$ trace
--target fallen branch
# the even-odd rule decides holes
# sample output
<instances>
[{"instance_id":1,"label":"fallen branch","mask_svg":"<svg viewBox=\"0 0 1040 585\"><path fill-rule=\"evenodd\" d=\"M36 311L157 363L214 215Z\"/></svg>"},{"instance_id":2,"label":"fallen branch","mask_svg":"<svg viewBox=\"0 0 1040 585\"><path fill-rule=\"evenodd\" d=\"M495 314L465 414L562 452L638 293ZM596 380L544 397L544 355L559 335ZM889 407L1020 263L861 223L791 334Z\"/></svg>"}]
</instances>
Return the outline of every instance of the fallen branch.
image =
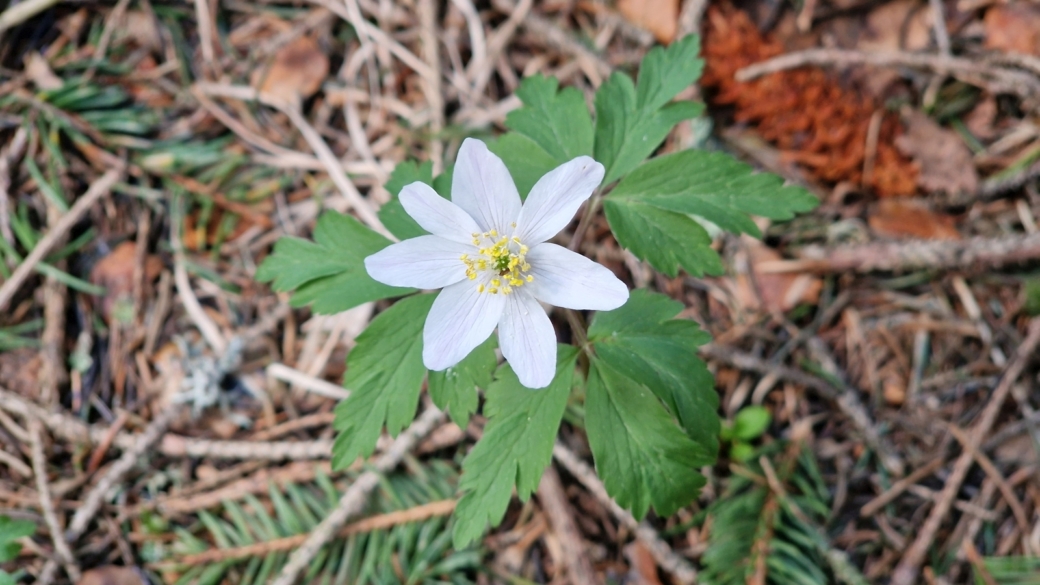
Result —
<instances>
[{"instance_id":1,"label":"fallen branch","mask_svg":"<svg viewBox=\"0 0 1040 585\"><path fill-rule=\"evenodd\" d=\"M880 242L828 249L820 246L809 246L797 251L800 259L763 262L755 268L760 273L785 273L810 272L833 273L855 272L864 273L879 271L885 272L929 269L940 270L963 270L980 269L1040 260L1040 233L1030 234L1017 234L999 237L976 237L961 241L932 241Z\"/></svg>"},{"instance_id":2,"label":"fallen branch","mask_svg":"<svg viewBox=\"0 0 1040 585\"><path fill-rule=\"evenodd\" d=\"M944 55L897 52L864 52L852 50L826 49L811 49L785 54L748 66L738 71L735 76L736 81L746 82L771 73L808 66L822 66L845 67L856 65L895 66L913 67L951 76L970 84L984 87L995 93L1010 93L1025 98L1033 98L1040 93L1040 81L1025 72L996 67L969 59Z\"/></svg>"}]
</instances>

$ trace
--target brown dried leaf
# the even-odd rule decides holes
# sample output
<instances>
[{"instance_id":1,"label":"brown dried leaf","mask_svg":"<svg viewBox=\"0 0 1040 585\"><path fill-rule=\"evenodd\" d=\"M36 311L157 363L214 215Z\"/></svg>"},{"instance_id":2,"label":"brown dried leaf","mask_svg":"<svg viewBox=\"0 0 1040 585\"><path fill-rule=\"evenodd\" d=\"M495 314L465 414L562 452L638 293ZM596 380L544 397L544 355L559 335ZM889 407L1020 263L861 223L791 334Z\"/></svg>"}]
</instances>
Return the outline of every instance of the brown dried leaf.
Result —
<instances>
[{"instance_id":1,"label":"brown dried leaf","mask_svg":"<svg viewBox=\"0 0 1040 585\"><path fill-rule=\"evenodd\" d=\"M291 103L311 96L319 89L329 73L329 62L327 56L322 52L315 39L308 36L301 36L281 48L277 53L270 67L266 71L258 70L254 77L253 82L267 99L283 103Z\"/></svg>"},{"instance_id":2,"label":"brown dried leaf","mask_svg":"<svg viewBox=\"0 0 1040 585\"><path fill-rule=\"evenodd\" d=\"M1040 6L1030 3L1018 2L1010 4L999 4L989 8L984 17L986 35L985 48L1010 53L1040 55Z\"/></svg>"},{"instance_id":3,"label":"brown dried leaf","mask_svg":"<svg viewBox=\"0 0 1040 585\"><path fill-rule=\"evenodd\" d=\"M639 541L637 540L624 547L623 551L625 556L628 560L631 568L627 581L636 585L662 585L658 573L656 562L648 549Z\"/></svg>"},{"instance_id":4,"label":"brown dried leaf","mask_svg":"<svg viewBox=\"0 0 1040 585\"><path fill-rule=\"evenodd\" d=\"M906 127L906 133L896 138L895 145L905 155L912 157L919 164L918 186L929 192L941 191L951 195L976 192L978 185L978 178L971 152L957 133L943 128L926 115L917 111L908 110L903 116Z\"/></svg>"},{"instance_id":5,"label":"brown dried leaf","mask_svg":"<svg viewBox=\"0 0 1040 585\"><path fill-rule=\"evenodd\" d=\"M91 282L106 289L106 293L101 300L102 313L107 322L111 322L114 309L118 303L125 302L131 298L134 286L134 270L136 251L136 244L130 240L120 244L109 254L98 261L91 270L90 277ZM144 265L144 273L145 283L156 279L162 270L162 262L156 255L146 255Z\"/></svg>"},{"instance_id":6,"label":"brown dried leaf","mask_svg":"<svg viewBox=\"0 0 1040 585\"><path fill-rule=\"evenodd\" d=\"M52 70L44 57L39 52L29 52L25 58L25 72L28 77L39 90L54 90L62 87L64 83Z\"/></svg>"},{"instance_id":7,"label":"brown dried leaf","mask_svg":"<svg viewBox=\"0 0 1040 585\"><path fill-rule=\"evenodd\" d=\"M868 216L868 224L875 233L882 236L897 238L914 238L938 240L956 240L961 238L952 216L935 212L920 202L897 199L886 199L879 202Z\"/></svg>"},{"instance_id":8,"label":"brown dried leaf","mask_svg":"<svg viewBox=\"0 0 1040 585\"><path fill-rule=\"evenodd\" d=\"M997 135L998 131L995 127L998 112L998 108L996 100L992 95L988 95L977 103L973 109L965 115L964 122L967 129L972 135L981 140L989 140L993 138Z\"/></svg>"},{"instance_id":9,"label":"brown dried leaf","mask_svg":"<svg viewBox=\"0 0 1040 585\"><path fill-rule=\"evenodd\" d=\"M881 4L867 15L864 31L857 43L857 48L864 51L878 51L921 50L927 48L930 42L931 12L928 7L922 8L918 0L895 0L896 1Z\"/></svg>"},{"instance_id":10,"label":"brown dried leaf","mask_svg":"<svg viewBox=\"0 0 1040 585\"><path fill-rule=\"evenodd\" d=\"M129 567L115 566L102 566L84 572L76 585L145 585L146 582L142 577L138 570Z\"/></svg>"},{"instance_id":11,"label":"brown dried leaf","mask_svg":"<svg viewBox=\"0 0 1040 585\"><path fill-rule=\"evenodd\" d=\"M790 310L802 303L817 303L822 287L822 280L809 274L763 272L757 268L764 263L781 261L782 257L778 252L756 240L746 237L742 239L747 245L747 265L750 273L740 273L728 280L729 287L744 310L755 311L764 310L771 313L782 313Z\"/></svg>"},{"instance_id":12,"label":"brown dried leaf","mask_svg":"<svg viewBox=\"0 0 1040 585\"><path fill-rule=\"evenodd\" d=\"M624 17L634 24L651 32L660 43L667 44L673 41L677 34L679 11L679 0L618 0L617 7Z\"/></svg>"}]
</instances>

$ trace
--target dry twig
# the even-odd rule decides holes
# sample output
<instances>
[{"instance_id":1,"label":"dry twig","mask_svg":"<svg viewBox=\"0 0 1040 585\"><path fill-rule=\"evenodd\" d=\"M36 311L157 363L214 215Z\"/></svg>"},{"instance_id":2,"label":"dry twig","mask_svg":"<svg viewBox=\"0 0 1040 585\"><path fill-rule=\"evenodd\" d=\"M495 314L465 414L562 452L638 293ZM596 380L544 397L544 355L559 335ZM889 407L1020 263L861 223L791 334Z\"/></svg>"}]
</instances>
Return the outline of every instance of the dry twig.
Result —
<instances>
[{"instance_id":1,"label":"dry twig","mask_svg":"<svg viewBox=\"0 0 1040 585\"><path fill-rule=\"evenodd\" d=\"M568 472L580 481L602 505L606 506L619 521L635 533L636 538L648 549L659 566L674 577L677 582L685 584L697 583L697 572L688 561L674 552L668 544L661 539L654 528L647 523L637 521L630 512L617 504L608 494L602 482L587 464L560 442L556 442L553 449L553 457L566 468Z\"/></svg>"},{"instance_id":2,"label":"dry twig","mask_svg":"<svg viewBox=\"0 0 1040 585\"><path fill-rule=\"evenodd\" d=\"M933 543L937 532L955 500L963 482L975 459L970 451L964 451L955 463L937 502L912 543L906 551L894 571L892 578L892 585L912 585L917 583L920 567ZM1040 318L1035 318L1029 323L1028 333L1004 373L1000 382L989 398L986 406L970 433L970 443L981 444L993 425L1013 385L1028 363L1034 356L1037 346L1040 342Z\"/></svg>"},{"instance_id":3,"label":"dry twig","mask_svg":"<svg viewBox=\"0 0 1040 585\"><path fill-rule=\"evenodd\" d=\"M350 518L358 514L363 508L368 495L378 484L380 475L396 467L418 441L440 423L444 416L436 407L430 406L411 426L400 434L387 451L374 462L373 468L361 474L342 496L336 509L329 514L310 534L302 545L289 558L272 585L292 585L301 571L311 562L321 549L340 529Z\"/></svg>"},{"instance_id":4,"label":"dry twig","mask_svg":"<svg viewBox=\"0 0 1040 585\"><path fill-rule=\"evenodd\" d=\"M122 174L122 169L111 169L91 184L89 188L36 245L21 264L15 269L10 278L6 280L0 288L0 311L5 310L15 294L34 268L69 231L91 207L95 203L110 190Z\"/></svg>"}]
</instances>

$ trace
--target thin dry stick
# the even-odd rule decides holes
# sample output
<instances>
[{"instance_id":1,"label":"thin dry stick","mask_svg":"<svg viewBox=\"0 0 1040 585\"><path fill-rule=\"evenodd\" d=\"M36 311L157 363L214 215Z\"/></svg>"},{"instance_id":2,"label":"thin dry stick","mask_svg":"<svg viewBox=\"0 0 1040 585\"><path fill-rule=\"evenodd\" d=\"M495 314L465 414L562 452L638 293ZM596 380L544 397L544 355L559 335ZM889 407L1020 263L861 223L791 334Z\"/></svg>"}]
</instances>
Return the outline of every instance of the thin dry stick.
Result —
<instances>
[{"instance_id":1,"label":"thin dry stick","mask_svg":"<svg viewBox=\"0 0 1040 585\"><path fill-rule=\"evenodd\" d=\"M763 262L758 268L760 273L822 272L830 273L919 270L923 269L946 270L962 270L995 267L1040 259L1040 233L1030 234L1019 234L997 237L977 237L961 241L878 242L854 246L847 246L829 249L818 246L808 246L797 252L801 259Z\"/></svg>"},{"instance_id":2,"label":"thin dry stick","mask_svg":"<svg viewBox=\"0 0 1040 585\"><path fill-rule=\"evenodd\" d=\"M170 230L171 244L174 250L174 258L175 266L174 273L176 289L186 311L213 350L218 353L224 353L227 343L215 322L208 316L202 307L192 289L185 265L185 255L180 233L183 226L183 202L180 197L176 197L172 209Z\"/></svg>"},{"instance_id":3,"label":"thin dry stick","mask_svg":"<svg viewBox=\"0 0 1040 585\"><path fill-rule=\"evenodd\" d=\"M345 526L336 533L336 538L343 538L351 535L387 529L401 524L424 521L430 518L449 515L453 512L456 506L456 500L441 500L411 508L383 514L363 519ZM175 560L176 565L194 565L215 563L233 559L262 556L275 552L292 550L305 543L309 535L305 533L254 544L228 548L213 549L202 553L185 556Z\"/></svg>"},{"instance_id":4,"label":"thin dry stick","mask_svg":"<svg viewBox=\"0 0 1040 585\"><path fill-rule=\"evenodd\" d=\"M110 191L112 187L119 179L123 169L111 169L91 184L89 188L36 245L26 258L15 270L9 279L0 286L0 311L5 310L18 289L24 282L34 268L85 214L93 204Z\"/></svg>"},{"instance_id":5,"label":"thin dry stick","mask_svg":"<svg viewBox=\"0 0 1040 585\"><path fill-rule=\"evenodd\" d=\"M54 544L55 551L62 564L72 581L78 581L80 577L80 570L69 546L63 537L63 533L56 516L49 486L46 476L46 458L44 454L41 424L37 419L30 417L28 421L28 429L30 436L33 467L43 515ZM45 572L53 574L53 569Z\"/></svg>"},{"instance_id":6,"label":"thin dry stick","mask_svg":"<svg viewBox=\"0 0 1040 585\"><path fill-rule=\"evenodd\" d=\"M388 450L375 461L373 468L361 474L342 496L336 509L327 516L311 533L303 544L293 553L272 585L292 585L301 571L311 562L321 549L340 529L349 519L359 513L363 509L368 495L379 483L380 475L396 467L417 442L443 420L444 414L436 407L430 406L412 425L398 436Z\"/></svg>"},{"instance_id":7,"label":"thin dry stick","mask_svg":"<svg viewBox=\"0 0 1040 585\"><path fill-rule=\"evenodd\" d=\"M962 484L975 459L970 451L965 451L956 461L935 506L922 526L917 536L896 567L892 576L892 585L912 585L917 582L921 564L926 557L934 541L935 536L953 503ZM992 427L1013 385L1028 363L1033 358L1037 346L1040 342L1040 318L1035 318L1029 323L1028 334L1016 352L997 387L990 396L987 404L970 434L970 444L980 444Z\"/></svg>"},{"instance_id":8,"label":"thin dry stick","mask_svg":"<svg viewBox=\"0 0 1040 585\"><path fill-rule=\"evenodd\" d=\"M166 434L155 449L161 454L172 457L193 457L219 459L264 460L303 460L328 459L331 454L332 440L267 442L249 441L225 441L198 439ZM0 409L25 417L36 417L54 434L66 440L103 444L110 429L89 426L74 417L62 413L50 412L10 391L0 388ZM112 444L121 450L132 449L138 442L138 436L119 432Z\"/></svg>"},{"instance_id":9,"label":"thin dry stick","mask_svg":"<svg viewBox=\"0 0 1040 585\"><path fill-rule=\"evenodd\" d=\"M553 449L553 456L559 462L576 478L583 484L602 505L606 506L619 521L635 533L636 538L646 547L659 566L674 577L679 583L692 584L697 582L697 572L688 561L674 552L669 545L661 539L654 528L645 522L639 522L626 510L617 504L608 494L602 482L587 464L560 442L556 442Z\"/></svg>"},{"instance_id":10,"label":"thin dry stick","mask_svg":"<svg viewBox=\"0 0 1040 585\"><path fill-rule=\"evenodd\" d=\"M865 518L870 517L877 513L880 509L887 505L912 486L922 479L929 476L942 467L945 461L943 458L936 458L924 466L914 471L908 476L897 481L887 490L867 503L861 508L860 516Z\"/></svg>"},{"instance_id":11,"label":"thin dry stick","mask_svg":"<svg viewBox=\"0 0 1040 585\"><path fill-rule=\"evenodd\" d=\"M965 453L970 454L975 461L983 470L990 479L995 483L1011 510L1020 530L1023 535L1029 534L1031 530L1028 517L1023 506L1007 481L989 458L977 448L963 430L953 425L949 425L948 429L965 451Z\"/></svg>"},{"instance_id":12,"label":"thin dry stick","mask_svg":"<svg viewBox=\"0 0 1040 585\"><path fill-rule=\"evenodd\" d=\"M316 377L311 376L280 363L275 362L266 367L266 371L269 376L305 389L313 393L344 401L351 394L346 389Z\"/></svg>"},{"instance_id":13,"label":"thin dry stick","mask_svg":"<svg viewBox=\"0 0 1040 585\"><path fill-rule=\"evenodd\" d=\"M466 75L472 82L472 95L482 95L487 86L499 56L515 35L516 31L530 11L533 5L533 0L521 0L517 6L510 12L507 19L492 35L489 41L486 55L480 60L473 60L467 65Z\"/></svg>"},{"instance_id":14,"label":"thin dry stick","mask_svg":"<svg viewBox=\"0 0 1040 585\"><path fill-rule=\"evenodd\" d=\"M320 135L303 116L298 102L293 104L283 104L267 102L267 104L278 109L289 117L290 121L295 125L320 161L324 164L329 175L353 210L371 229L393 241L398 241L385 227L368 201L364 199L353 183L347 176L342 165Z\"/></svg>"},{"instance_id":15,"label":"thin dry stick","mask_svg":"<svg viewBox=\"0 0 1040 585\"><path fill-rule=\"evenodd\" d=\"M9 192L11 177L10 168L22 155L26 147L28 134L24 126L20 126L7 146L0 150L0 234L8 244L14 245L15 241L10 224L10 211L9 207L11 199Z\"/></svg>"},{"instance_id":16,"label":"thin dry stick","mask_svg":"<svg viewBox=\"0 0 1040 585\"><path fill-rule=\"evenodd\" d=\"M597 579L585 549L585 542L577 528L565 492L558 475L554 468L550 466L543 474L538 491L539 500L553 528L558 534L563 556L562 562L567 568L567 576L572 585L596 585ZM561 559L554 559L554 563L561 562Z\"/></svg>"},{"instance_id":17,"label":"thin dry stick","mask_svg":"<svg viewBox=\"0 0 1040 585\"><path fill-rule=\"evenodd\" d=\"M481 18L472 0L450 0L458 8L466 22L471 46L471 59L466 68L468 72L481 69L488 58L496 58L497 54L493 57L488 53L488 47ZM471 80L473 75L467 75Z\"/></svg>"},{"instance_id":18,"label":"thin dry stick","mask_svg":"<svg viewBox=\"0 0 1040 585\"><path fill-rule=\"evenodd\" d=\"M898 66L914 67L954 76L968 83L985 86L995 93L1013 93L1025 98L1035 96L1040 89L1040 81L1023 72L998 68L971 60L952 56L894 52L883 52L871 53L852 50L824 49L811 49L785 54L745 67L735 74L736 81L746 82L771 73L812 65L843 67L855 65Z\"/></svg>"},{"instance_id":19,"label":"thin dry stick","mask_svg":"<svg viewBox=\"0 0 1040 585\"><path fill-rule=\"evenodd\" d=\"M444 146L440 139L440 135L444 124L444 101L442 93L440 74L423 79L423 88L430 112L430 127L429 156L432 161L434 174L440 174L443 169ZM418 6L418 12L420 27L419 32L424 56L427 63L432 70L437 71L441 69L440 63L437 27L437 8L432 0L420 0Z\"/></svg>"},{"instance_id":20,"label":"thin dry stick","mask_svg":"<svg viewBox=\"0 0 1040 585\"><path fill-rule=\"evenodd\" d=\"M610 75L614 70L609 63L575 39L567 32L549 20L536 14L528 14L521 24L524 28L543 42L563 52L592 63L598 73L604 76ZM506 14L512 13L518 7L510 0L493 0L492 4L498 10Z\"/></svg>"},{"instance_id":21,"label":"thin dry stick","mask_svg":"<svg viewBox=\"0 0 1040 585\"><path fill-rule=\"evenodd\" d=\"M180 408L170 407L162 411L135 440L135 444L124 452L116 462L112 464L83 500L81 507L75 512L64 537L70 542L74 542L83 534L91 520L100 508L107 494L133 467L142 456L160 439L174 419L178 416Z\"/></svg>"},{"instance_id":22,"label":"thin dry stick","mask_svg":"<svg viewBox=\"0 0 1040 585\"><path fill-rule=\"evenodd\" d=\"M194 0L194 4L198 29L201 50L204 62L211 73L215 74L216 70L215 63L215 57L213 40L213 24L210 18L210 12L207 0Z\"/></svg>"},{"instance_id":23,"label":"thin dry stick","mask_svg":"<svg viewBox=\"0 0 1040 585\"><path fill-rule=\"evenodd\" d=\"M29 479L33 474L33 470L20 459L10 454L6 451L0 449L0 462L8 467L14 474Z\"/></svg>"},{"instance_id":24,"label":"thin dry stick","mask_svg":"<svg viewBox=\"0 0 1040 585\"><path fill-rule=\"evenodd\" d=\"M0 15L0 33L21 24L42 12L57 4L61 0L27 0L12 5Z\"/></svg>"}]
</instances>

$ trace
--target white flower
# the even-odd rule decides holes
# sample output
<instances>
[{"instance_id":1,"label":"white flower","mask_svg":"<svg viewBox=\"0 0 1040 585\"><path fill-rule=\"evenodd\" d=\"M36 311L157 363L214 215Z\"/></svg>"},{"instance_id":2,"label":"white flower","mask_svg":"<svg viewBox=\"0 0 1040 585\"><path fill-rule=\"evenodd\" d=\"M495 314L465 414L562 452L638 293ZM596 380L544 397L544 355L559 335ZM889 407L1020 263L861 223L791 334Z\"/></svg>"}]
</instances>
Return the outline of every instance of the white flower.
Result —
<instances>
[{"instance_id":1,"label":"white flower","mask_svg":"<svg viewBox=\"0 0 1040 585\"><path fill-rule=\"evenodd\" d=\"M365 267L374 280L390 285L428 289L442 288L426 319L423 336L423 364L436 372L454 366L491 335L497 325L501 350L524 386L542 389L552 381L556 367L556 336L552 324L539 302L580 310L612 310L626 303L629 290L610 270L561 246L545 242L564 228L602 180L605 167L585 155L559 166L536 182L524 204L504 163L479 140L465 139L457 156L450 202L441 197L430 187L418 181L402 188L399 198L406 212L430 234L396 243L365 259Z\"/></svg>"}]
</instances>

